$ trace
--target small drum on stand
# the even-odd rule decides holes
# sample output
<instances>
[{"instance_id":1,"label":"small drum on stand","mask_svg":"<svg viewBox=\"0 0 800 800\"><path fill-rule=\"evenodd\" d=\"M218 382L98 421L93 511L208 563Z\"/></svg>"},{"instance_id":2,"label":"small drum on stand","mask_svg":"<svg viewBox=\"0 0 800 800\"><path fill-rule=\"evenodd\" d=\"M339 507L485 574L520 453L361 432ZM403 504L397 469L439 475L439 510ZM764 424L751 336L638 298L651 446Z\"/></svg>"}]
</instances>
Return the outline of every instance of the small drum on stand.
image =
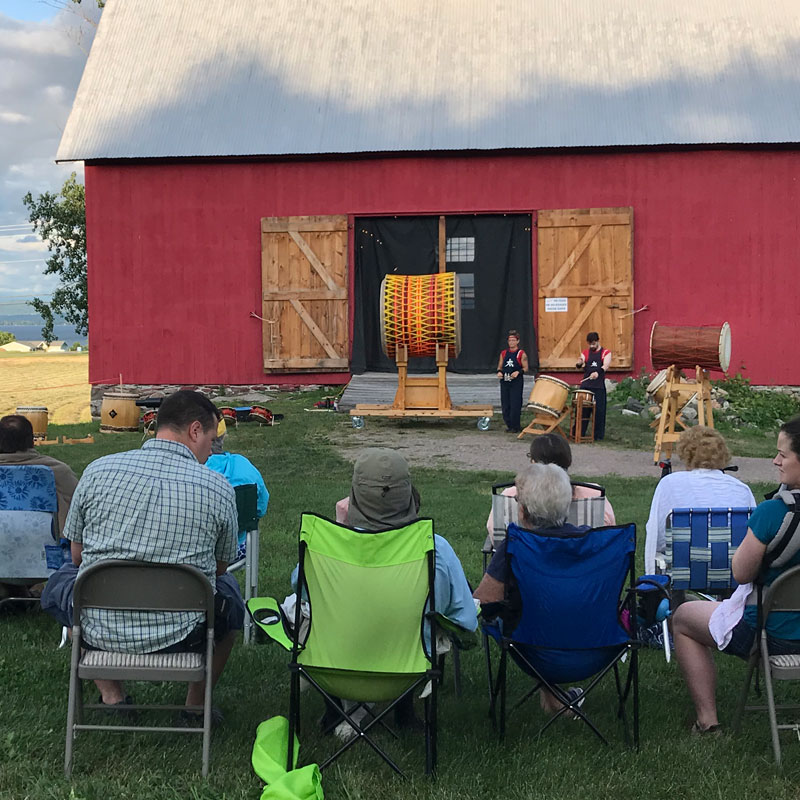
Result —
<instances>
[{"instance_id":1,"label":"small drum on stand","mask_svg":"<svg viewBox=\"0 0 800 800\"><path fill-rule=\"evenodd\" d=\"M47 438L48 416L48 407L21 406L16 408L16 414L23 416L29 420L33 428L34 439L43 440Z\"/></svg>"},{"instance_id":2,"label":"small drum on stand","mask_svg":"<svg viewBox=\"0 0 800 800\"><path fill-rule=\"evenodd\" d=\"M550 376L540 375L536 379L529 398L528 407L545 414L556 417L560 416L567 403L570 387L566 382Z\"/></svg>"},{"instance_id":3,"label":"small drum on stand","mask_svg":"<svg viewBox=\"0 0 800 800\"><path fill-rule=\"evenodd\" d=\"M101 422L100 431L104 433L135 432L139 431L139 408L136 403L138 395L134 393L117 390L104 393L101 409Z\"/></svg>"},{"instance_id":4,"label":"small drum on stand","mask_svg":"<svg viewBox=\"0 0 800 800\"><path fill-rule=\"evenodd\" d=\"M730 363L731 351L731 335L729 323L725 322L720 326L668 326L654 322L651 330L650 349L652 363L654 370L662 370L674 365L675 369L694 369L698 367L707 370L727 372Z\"/></svg>"},{"instance_id":5,"label":"small drum on stand","mask_svg":"<svg viewBox=\"0 0 800 800\"><path fill-rule=\"evenodd\" d=\"M409 357L436 357L436 344L448 345L448 356L454 358L459 355L461 347L460 288L458 275L452 271L427 275L386 275L381 283L379 316L381 325L381 342L384 353L394 359L398 345L407 345Z\"/></svg>"},{"instance_id":6,"label":"small drum on stand","mask_svg":"<svg viewBox=\"0 0 800 800\"><path fill-rule=\"evenodd\" d=\"M572 399L572 410L570 426L571 439L576 443L592 443L594 439L596 404L594 393L588 389L578 388L574 392ZM582 433L586 421L586 434Z\"/></svg>"},{"instance_id":7,"label":"small drum on stand","mask_svg":"<svg viewBox=\"0 0 800 800\"><path fill-rule=\"evenodd\" d=\"M659 372L656 375L648 385L646 391L648 397L656 404L661 406L666 394L667 370L664 369ZM684 396L682 393L679 398L678 412L690 402L696 395Z\"/></svg>"}]
</instances>

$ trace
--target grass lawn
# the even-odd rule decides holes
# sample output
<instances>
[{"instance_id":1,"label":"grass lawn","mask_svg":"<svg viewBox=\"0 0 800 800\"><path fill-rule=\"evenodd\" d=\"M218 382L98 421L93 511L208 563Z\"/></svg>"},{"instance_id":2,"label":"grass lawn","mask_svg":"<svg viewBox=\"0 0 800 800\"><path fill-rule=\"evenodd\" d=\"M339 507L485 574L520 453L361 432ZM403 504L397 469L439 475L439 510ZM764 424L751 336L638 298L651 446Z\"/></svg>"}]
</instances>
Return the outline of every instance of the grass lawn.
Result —
<instances>
[{"instance_id":1,"label":"grass lawn","mask_svg":"<svg viewBox=\"0 0 800 800\"><path fill-rule=\"evenodd\" d=\"M539 742L532 738L543 718L535 702L510 717L506 742L499 743L488 721L483 653L477 648L463 654L464 695L456 699L449 671L441 696L438 780L424 779L422 740L404 737L397 743L386 740L413 777L400 781L363 746L357 747L323 774L324 791L331 800L385 798L476 799L501 795L511 798L752 798L796 798L800 784L800 747L790 734L783 735L785 769L780 773L773 767L767 718L754 714L746 718L742 735L695 739L686 732L692 709L674 661L667 665L661 652L649 649L640 656L642 747L637 754L626 748L613 715L611 682L587 701L587 709L609 735L611 747L603 747L581 723L561 720ZM33 611L0 616L0 710L0 799L101 798L259 798L261 786L249 763L255 728L265 718L288 711L287 655L274 645L237 646L214 696L227 718L212 740L211 774L207 781L200 779L200 741L157 734L82 735L77 739L73 778L66 782L62 773L69 651L56 649L59 632L51 619ZM282 424L271 429L244 425L228 434L228 447L249 457L263 473L271 493L270 508L261 525L261 590L281 598L289 592L289 573L296 560L296 534L300 511L311 510L332 515L334 503L348 492L351 469L328 440L334 427L344 436L350 424L345 415L303 411L317 396L313 394L279 397L270 407L287 415ZM422 512L435 518L438 532L447 537L461 558L470 582L478 583L491 483L512 475L419 468L412 473L423 500ZM655 478L626 479L610 476L604 483L619 520L637 522L641 561L646 521ZM139 434L96 435L96 444L42 448L81 472L89 461L105 453L139 446ZM323 708L315 696L306 695L300 762L309 763L324 755L331 743L318 736L315 723ZM719 656L721 721L729 723L744 673L742 662ZM180 703L181 687L132 686L136 698L171 695ZM87 431L85 426L60 426L52 433L74 435ZM610 439L622 438L616 416L609 416ZM512 671L512 689L525 686L519 675ZM779 685L780 696L798 692ZM769 487L753 486L758 497Z\"/></svg>"}]
</instances>

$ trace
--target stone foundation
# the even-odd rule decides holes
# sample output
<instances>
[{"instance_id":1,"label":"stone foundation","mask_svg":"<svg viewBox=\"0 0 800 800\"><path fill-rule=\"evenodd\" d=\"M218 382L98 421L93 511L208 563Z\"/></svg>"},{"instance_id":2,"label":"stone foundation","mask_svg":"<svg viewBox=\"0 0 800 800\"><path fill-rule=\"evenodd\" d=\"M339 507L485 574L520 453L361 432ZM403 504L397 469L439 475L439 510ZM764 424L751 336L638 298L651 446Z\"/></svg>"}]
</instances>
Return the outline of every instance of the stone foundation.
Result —
<instances>
[{"instance_id":1,"label":"stone foundation","mask_svg":"<svg viewBox=\"0 0 800 800\"><path fill-rule=\"evenodd\" d=\"M152 384L145 385L133 384L98 384L91 387L91 414L93 420L99 420L103 397L106 392L116 390L136 394L138 399L149 397L165 397L181 389L197 390L201 392L219 405L224 403L217 402L222 398L238 405L264 404L274 400L279 392L310 391L322 388L320 384L304 385L285 384L281 385L268 384L248 385L174 385Z\"/></svg>"}]
</instances>

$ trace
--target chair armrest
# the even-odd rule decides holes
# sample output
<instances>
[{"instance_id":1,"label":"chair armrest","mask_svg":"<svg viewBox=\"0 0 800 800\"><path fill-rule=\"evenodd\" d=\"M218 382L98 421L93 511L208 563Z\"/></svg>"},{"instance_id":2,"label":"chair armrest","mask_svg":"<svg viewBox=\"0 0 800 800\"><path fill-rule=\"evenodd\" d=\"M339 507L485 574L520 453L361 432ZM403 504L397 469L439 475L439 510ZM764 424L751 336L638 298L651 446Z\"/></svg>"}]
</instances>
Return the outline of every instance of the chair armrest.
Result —
<instances>
[{"instance_id":1,"label":"chair armrest","mask_svg":"<svg viewBox=\"0 0 800 800\"><path fill-rule=\"evenodd\" d=\"M443 634L450 638L454 645L460 649L467 650L475 647L478 643L477 631L470 631L463 628L448 618L437 613L434 615L427 614L428 617L434 616L437 627Z\"/></svg>"},{"instance_id":2,"label":"chair armrest","mask_svg":"<svg viewBox=\"0 0 800 800\"><path fill-rule=\"evenodd\" d=\"M292 650L294 643L290 625L283 612L277 599L273 597L262 597L260 598L251 598L247 603L247 609L256 625L271 639L287 650Z\"/></svg>"}]
</instances>

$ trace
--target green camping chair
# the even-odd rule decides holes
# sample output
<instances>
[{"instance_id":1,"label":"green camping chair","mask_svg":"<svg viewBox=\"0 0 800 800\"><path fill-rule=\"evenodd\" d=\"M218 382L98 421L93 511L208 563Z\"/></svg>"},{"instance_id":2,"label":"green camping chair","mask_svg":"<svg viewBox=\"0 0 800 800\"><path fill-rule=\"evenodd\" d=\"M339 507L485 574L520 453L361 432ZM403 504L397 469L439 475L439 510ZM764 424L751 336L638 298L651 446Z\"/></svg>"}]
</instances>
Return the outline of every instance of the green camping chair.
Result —
<instances>
[{"instance_id":1,"label":"green camping chair","mask_svg":"<svg viewBox=\"0 0 800 800\"><path fill-rule=\"evenodd\" d=\"M420 519L404 527L376 533L360 532L313 514L302 514L299 541L298 597L308 597L312 615L304 641L300 641L301 603L297 601L295 619L288 624L275 598L254 598L246 604L256 623L274 640L291 652L289 742L299 727L301 676L332 705L337 697L359 704L341 714L356 734L319 766L323 769L357 741L364 740L401 776L402 770L368 734L402 700L429 682L425 700L426 774L430 774L436 765L437 685L441 673L434 656L428 655L422 639L435 642L437 624L434 605L434 540L432 519ZM352 714L366 702L389 702L384 710L370 714L359 724ZM287 752L287 770L292 767L292 752Z\"/></svg>"}]
</instances>

